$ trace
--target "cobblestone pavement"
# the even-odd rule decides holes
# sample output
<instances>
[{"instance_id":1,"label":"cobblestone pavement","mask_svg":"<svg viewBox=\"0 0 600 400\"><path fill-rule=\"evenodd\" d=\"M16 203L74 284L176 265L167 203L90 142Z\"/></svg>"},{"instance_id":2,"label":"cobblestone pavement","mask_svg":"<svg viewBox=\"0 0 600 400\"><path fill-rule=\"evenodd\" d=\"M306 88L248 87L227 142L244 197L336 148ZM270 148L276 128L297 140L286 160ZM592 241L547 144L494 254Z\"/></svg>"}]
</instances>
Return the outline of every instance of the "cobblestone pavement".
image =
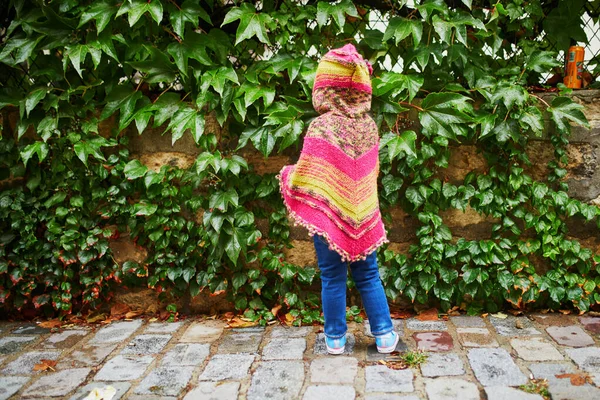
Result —
<instances>
[{"instance_id":1,"label":"cobblestone pavement","mask_svg":"<svg viewBox=\"0 0 600 400\"><path fill-rule=\"evenodd\" d=\"M192 319L174 323L151 323L140 320L114 322L95 330L82 326L53 332L31 323L0 322L0 400L21 398L82 399L94 389L110 385L118 391L113 399L219 399L274 399L336 400L355 399L384 400L448 399L533 400L543 398L518 389L533 379L547 379L548 391L553 399L600 399L600 318L541 314L524 317L452 317L447 321L395 320L402 339L397 348L401 351L425 350L429 357L420 367L405 369L387 368L385 357L376 352L367 322L363 324L351 323L346 354L338 356L327 356L320 327L290 328L279 326L226 329L221 321ZM33 371L41 359L56 361L55 371Z\"/></svg>"}]
</instances>

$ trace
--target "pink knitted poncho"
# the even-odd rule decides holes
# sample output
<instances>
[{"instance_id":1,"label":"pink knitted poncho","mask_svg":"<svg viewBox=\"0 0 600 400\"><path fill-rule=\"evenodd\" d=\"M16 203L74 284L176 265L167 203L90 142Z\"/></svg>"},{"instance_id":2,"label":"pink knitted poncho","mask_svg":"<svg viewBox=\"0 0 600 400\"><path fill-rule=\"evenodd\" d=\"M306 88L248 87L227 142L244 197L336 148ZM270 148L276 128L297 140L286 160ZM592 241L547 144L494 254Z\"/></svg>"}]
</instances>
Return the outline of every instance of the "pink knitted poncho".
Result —
<instances>
[{"instance_id":1,"label":"pink knitted poncho","mask_svg":"<svg viewBox=\"0 0 600 400\"><path fill-rule=\"evenodd\" d=\"M377 177L379 170L378 150L379 138L376 124L368 114L371 104L370 64L349 44L341 48L329 51L319 63L313 90L313 106L320 115L310 125L304 140L303 148L297 164L284 167L279 175L281 191L285 205L296 223L306 227L311 235L316 234L323 236L333 250L337 251L345 261L355 261L364 258L387 240L379 208L377 189Z\"/></svg>"}]
</instances>

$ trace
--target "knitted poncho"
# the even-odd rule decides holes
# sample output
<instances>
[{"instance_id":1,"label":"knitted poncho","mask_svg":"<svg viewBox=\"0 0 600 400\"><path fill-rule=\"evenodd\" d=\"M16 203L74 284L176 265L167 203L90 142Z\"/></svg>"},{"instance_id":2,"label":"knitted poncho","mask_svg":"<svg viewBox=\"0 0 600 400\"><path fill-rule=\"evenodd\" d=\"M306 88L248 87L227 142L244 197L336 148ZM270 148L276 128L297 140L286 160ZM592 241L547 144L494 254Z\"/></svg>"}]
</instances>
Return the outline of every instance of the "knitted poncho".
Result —
<instances>
[{"instance_id":1,"label":"knitted poncho","mask_svg":"<svg viewBox=\"0 0 600 400\"><path fill-rule=\"evenodd\" d=\"M296 223L306 227L311 235L318 234L324 237L332 249L338 252L344 261L355 261L364 258L387 240L379 208L377 189L377 176L379 171L378 148L379 138L376 124L368 114L371 104L370 65L357 53L355 47L349 44L340 49L332 50L325 55L318 66L313 93L313 106L320 115L310 125L304 140L303 148L297 164L284 167L279 175L281 191L285 205Z\"/></svg>"}]
</instances>

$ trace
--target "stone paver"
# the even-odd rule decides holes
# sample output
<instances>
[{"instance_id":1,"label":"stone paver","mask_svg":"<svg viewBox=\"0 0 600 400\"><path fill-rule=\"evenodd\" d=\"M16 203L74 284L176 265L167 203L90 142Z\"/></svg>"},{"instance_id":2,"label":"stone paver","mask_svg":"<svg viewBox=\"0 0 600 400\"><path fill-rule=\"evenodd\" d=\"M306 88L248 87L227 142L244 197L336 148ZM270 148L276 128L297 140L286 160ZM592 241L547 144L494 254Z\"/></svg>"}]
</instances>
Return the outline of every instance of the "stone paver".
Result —
<instances>
[{"instance_id":1,"label":"stone paver","mask_svg":"<svg viewBox=\"0 0 600 400\"><path fill-rule=\"evenodd\" d=\"M213 342L219 338L223 332L224 324L222 321L214 320L209 321L205 321L192 323L187 329L179 341L182 342L209 343Z\"/></svg>"},{"instance_id":2,"label":"stone paver","mask_svg":"<svg viewBox=\"0 0 600 400\"><path fill-rule=\"evenodd\" d=\"M151 356L117 355L106 363L98 372L94 378L97 381L127 381L136 379L142 376L151 362L155 358Z\"/></svg>"},{"instance_id":3,"label":"stone paver","mask_svg":"<svg viewBox=\"0 0 600 400\"><path fill-rule=\"evenodd\" d=\"M53 334L49 337L42 343L42 347L46 348L57 349L67 349L72 347L80 341L89 331L83 330L65 330L65 331L58 333Z\"/></svg>"},{"instance_id":4,"label":"stone paver","mask_svg":"<svg viewBox=\"0 0 600 400\"><path fill-rule=\"evenodd\" d=\"M596 334L600 334L600 317L585 317L581 316L583 317L579 317L580 322L584 325L585 329L591 332Z\"/></svg>"},{"instance_id":5,"label":"stone paver","mask_svg":"<svg viewBox=\"0 0 600 400\"><path fill-rule=\"evenodd\" d=\"M325 399L348 400L354 400L356 396L354 387L350 386L317 385L319 386L309 386L306 391L303 397L303 400L321 400Z\"/></svg>"},{"instance_id":6,"label":"stone paver","mask_svg":"<svg viewBox=\"0 0 600 400\"><path fill-rule=\"evenodd\" d=\"M86 377L90 374L91 370L90 368L80 368L76 369L69 369L58 371L48 375L43 376L26 389L23 394L24 397L55 397L64 396L76 388L85 381Z\"/></svg>"},{"instance_id":7,"label":"stone paver","mask_svg":"<svg viewBox=\"0 0 600 400\"><path fill-rule=\"evenodd\" d=\"M571 325L575 322L572 316L560 314L561 313L555 314L551 313L547 314L539 314L535 313L530 315L535 321L541 325L546 326L564 326Z\"/></svg>"},{"instance_id":8,"label":"stone paver","mask_svg":"<svg viewBox=\"0 0 600 400\"><path fill-rule=\"evenodd\" d=\"M475 348L468 351L468 359L476 377L483 386L517 386L527 383L527 378L519 369L506 350L499 348Z\"/></svg>"},{"instance_id":9,"label":"stone paver","mask_svg":"<svg viewBox=\"0 0 600 400\"><path fill-rule=\"evenodd\" d=\"M388 394L373 394L369 395L366 395L365 399L368 400L423 400L417 396L413 395L408 395Z\"/></svg>"},{"instance_id":10,"label":"stone paver","mask_svg":"<svg viewBox=\"0 0 600 400\"><path fill-rule=\"evenodd\" d=\"M317 355L324 355L328 354L326 349L325 338L324 333L319 333L316 338L313 351ZM346 337L347 341L345 346L345 350L343 354L348 355L353 353L355 342L355 338L353 334L347 333Z\"/></svg>"},{"instance_id":11,"label":"stone paver","mask_svg":"<svg viewBox=\"0 0 600 400\"><path fill-rule=\"evenodd\" d=\"M183 326L183 322L154 322L148 324L144 332L147 333L161 333L165 334L170 333L174 333Z\"/></svg>"},{"instance_id":12,"label":"stone paver","mask_svg":"<svg viewBox=\"0 0 600 400\"><path fill-rule=\"evenodd\" d=\"M592 337L585 332L580 326L552 326L545 329L549 335L559 344L572 347L582 347L595 345Z\"/></svg>"},{"instance_id":13,"label":"stone paver","mask_svg":"<svg viewBox=\"0 0 600 400\"><path fill-rule=\"evenodd\" d=\"M390 354L383 354L378 352L377 347L374 341L367 346L367 361L377 361L385 359ZM399 339L398 343L395 349L396 352L403 352L408 351L408 347L405 342L401 339Z\"/></svg>"},{"instance_id":14,"label":"stone paver","mask_svg":"<svg viewBox=\"0 0 600 400\"><path fill-rule=\"evenodd\" d=\"M419 332L412 335L417 344L417 349L425 351L441 352L450 350L454 347L452 338L448 332Z\"/></svg>"},{"instance_id":15,"label":"stone paver","mask_svg":"<svg viewBox=\"0 0 600 400\"><path fill-rule=\"evenodd\" d=\"M480 398L479 391L475 383L460 379L454 378L440 378L436 379L425 379L425 390L430 399L441 400L454 400L458 399L463 400L479 400Z\"/></svg>"},{"instance_id":16,"label":"stone paver","mask_svg":"<svg viewBox=\"0 0 600 400\"><path fill-rule=\"evenodd\" d=\"M401 370L394 370L382 365L374 365L372 366L366 366L365 370L366 378L366 392L414 392L413 379L413 371L409 369Z\"/></svg>"},{"instance_id":17,"label":"stone paver","mask_svg":"<svg viewBox=\"0 0 600 400\"><path fill-rule=\"evenodd\" d=\"M192 377L194 366L160 366L151 371L134 390L134 393L139 394L153 395L172 396L178 396L179 394L186 386Z\"/></svg>"},{"instance_id":18,"label":"stone paver","mask_svg":"<svg viewBox=\"0 0 600 400\"><path fill-rule=\"evenodd\" d=\"M1 372L2 374L9 375L30 375L40 373L35 371L33 369L36 364L40 363L42 359L55 360L60 356L60 351L38 351L32 352L24 353L15 360L8 364Z\"/></svg>"},{"instance_id":19,"label":"stone paver","mask_svg":"<svg viewBox=\"0 0 600 400\"><path fill-rule=\"evenodd\" d=\"M114 322L98 330L93 338L88 343L119 343L124 341L134 332L139 328L140 328L143 322L142 320L136 320L132 321L126 321Z\"/></svg>"},{"instance_id":20,"label":"stone paver","mask_svg":"<svg viewBox=\"0 0 600 400\"><path fill-rule=\"evenodd\" d=\"M200 380L218 381L231 379L232 380L237 380L245 378L251 365L255 359L255 355L237 354L227 354L221 355L219 354L212 357L209 362L204 371L200 376Z\"/></svg>"},{"instance_id":21,"label":"stone paver","mask_svg":"<svg viewBox=\"0 0 600 400\"><path fill-rule=\"evenodd\" d=\"M465 347L498 347L499 345L497 341L487 328L476 328L457 328L457 332L459 339L460 343Z\"/></svg>"},{"instance_id":22,"label":"stone paver","mask_svg":"<svg viewBox=\"0 0 600 400\"><path fill-rule=\"evenodd\" d=\"M480 317L476 316L450 316L450 320L456 327L467 328L485 328L486 326L484 319Z\"/></svg>"},{"instance_id":23,"label":"stone paver","mask_svg":"<svg viewBox=\"0 0 600 400\"><path fill-rule=\"evenodd\" d=\"M218 349L219 353L256 353L261 342L263 335L260 333L234 333L225 336Z\"/></svg>"},{"instance_id":24,"label":"stone paver","mask_svg":"<svg viewBox=\"0 0 600 400\"><path fill-rule=\"evenodd\" d=\"M200 382L198 386L192 390L185 396L183 400L237 400L240 386L240 382Z\"/></svg>"},{"instance_id":25,"label":"stone paver","mask_svg":"<svg viewBox=\"0 0 600 400\"><path fill-rule=\"evenodd\" d=\"M543 397L541 395L524 392L524 391L509 387L497 386L493 386L491 387L486 387L485 390L488 397L486 398L489 400L543 400Z\"/></svg>"},{"instance_id":26,"label":"stone paver","mask_svg":"<svg viewBox=\"0 0 600 400\"><path fill-rule=\"evenodd\" d=\"M491 316L489 320L499 334L503 336L524 336L539 335L542 333L536 329L535 329L531 321L525 317L520 317L508 316L504 319Z\"/></svg>"},{"instance_id":27,"label":"stone paver","mask_svg":"<svg viewBox=\"0 0 600 400\"><path fill-rule=\"evenodd\" d=\"M15 353L22 350L24 347L38 339L38 336L9 336L7 337L0 338L0 355L10 354Z\"/></svg>"},{"instance_id":28,"label":"stone paver","mask_svg":"<svg viewBox=\"0 0 600 400\"><path fill-rule=\"evenodd\" d=\"M583 370L587 372L594 373L600 373L600 347L587 347L585 348L575 348L571 349L569 348L565 350L568 356Z\"/></svg>"},{"instance_id":29,"label":"stone paver","mask_svg":"<svg viewBox=\"0 0 600 400\"><path fill-rule=\"evenodd\" d=\"M30 323L28 324L24 324L20 326L12 331L12 334L35 335L45 334L50 332L50 330L46 328L43 328L34 323Z\"/></svg>"},{"instance_id":30,"label":"stone paver","mask_svg":"<svg viewBox=\"0 0 600 400\"><path fill-rule=\"evenodd\" d=\"M299 360L303 358L304 351L306 350L306 340L301 338L295 338L287 339L284 338L280 339L273 339L263 348L262 357L265 360Z\"/></svg>"},{"instance_id":31,"label":"stone paver","mask_svg":"<svg viewBox=\"0 0 600 400\"><path fill-rule=\"evenodd\" d=\"M210 344L202 344L194 343L186 344L180 343L175 346L165 354L161 364L167 366L196 366L203 362L209 354L210 350Z\"/></svg>"},{"instance_id":32,"label":"stone paver","mask_svg":"<svg viewBox=\"0 0 600 400\"><path fill-rule=\"evenodd\" d=\"M393 324L395 332L398 333L400 337L404 337L404 321L400 319L392 319ZM368 320L364 320L364 331L365 335L370 337L374 337L374 336L371 331L370 324Z\"/></svg>"},{"instance_id":33,"label":"stone paver","mask_svg":"<svg viewBox=\"0 0 600 400\"><path fill-rule=\"evenodd\" d=\"M128 391L131 386L130 382L92 382L80 388L69 400L80 400L86 397L93 390L97 388L101 389L108 387L113 387L116 391L115 395L113 396L111 400L117 400L121 399L124 394Z\"/></svg>"},{"instance_id":34,"label":"stone paver","mask_svg":"<svg viewBox=\"0 0 600 400\"><path fill-rule=\"evenodd\" d=\"M298 398L299 393L302 387L304 379L304 363L297 361L266 361L260 363L253 375L250 387L247 394L247 400L262 400L267 398L273 400L290 400Z\"/></svg>"},{"instance_id":35,"label":"stone paver","mask_svg":"<svg viewBox=\"0 0 600 400\"><path fill-rule=\"evenodd\" d=\"M171 335L147 334L142 334L144 335L139 335L133 338L133 340L122 350L121 354L155 354L160 352L166 345L171 339Z\"/></svg>"},{"instance_id":36,"label":"stone paver","mask_svg":"<svg viewBox=\"0 0 600 400\"><path fill-rule=\"evenodd\" d=\"M410 330L417 331L447 331L447 325L445 321L422 321L412 318L407 320L406 324L406 328Z\"/></svg>"},{"instance_id":37,"label":"stone paver","mask_svg":"<svg viewBox=\"0 0 600 400\"><path fill-rule=\"evenodd\" d=\"M536 363L528 366L528 368L532 374L535 379L546 379L549 383L564 384L562 383L570 384L568 379L560 379L555 376L570 373L574 373L575 370L572 364L560 363Z\"/></svg>"},{"instance_id":38,"label":"stone paver","mask_svg":"<svg viewBox=\"0 0 600 400\"><path fill-rule=\"evenodd\" d=\"M4 400L9 399L12 395L18 391L29 381L30 377L8 376L0 376L0 400Z\"/></svg>"},{"instance_id":39,"label":"stone paver","mask_svg":"<svg viewBox=\"0 0 600 400\"><path fill-rule=\"evenodd\" d=\"M532 337L534 338L514 339L510 341L511 345L515 350L520 358L527 361L550 361L563 360L564 358L556 348L550 342L538 337Z\"/></svg>"},{"instance_id":40,"label":"stone paver","mask_svg":"<svg viewBox=\"0 0 600 400\"><path fill-rule=\"evenodd\" d=\"M444 354L432 354L428 355L426 362L421 365L421 372L423 376L427 377L450 376L461 375L465 374L463 363L458 354L452 353L448 353Z\"/></svg>"},{"instance_id":41,"label":"stone paver","mask_svg":"<svg viewBox=\"0 0 600 400\"><path fill-rule=\"evenodd\" d=\"M552 399L567 400L595 400L600 399L600 389L589 385L585 386L577 386L555 385L549 385L548 390L550 394Z\"/></svg>"},{"instance_id":42,"label":"stone paver","mask_svg":"<svg viewBox=\"0 0 600 400\"><path fill-rule=\"evenodd\" d=\"M78 350L75 350L59 363L59 368L70 368L90 366L97 366L103 362L106 358L117 346L117 344L98 344L96 345L87 345Z\"/></svg>"},{"instance_id":43,"label":"stone paver","mask_svg":"<svg viewBox=\"0 0 600 400\"><path fill-rule=\"evenodd\" d=\"M358 360L353 357L347 357L339 356L337 357L330 357L320 358L313 360L310 366L311 382L316 383L351 384L353 383L358 371Z\"/></svg>"},{"instance_id":44,"label":"stone paver","mask_svg":"<svg viewBox=\"0 0 600 400\"><path fill-rule=\"evenodd\" d=\"M271 338L305 338L312 332L313 328L308 326L304 327L291 327L275 326L271 332Z\"/></svg>"}]
</instances>

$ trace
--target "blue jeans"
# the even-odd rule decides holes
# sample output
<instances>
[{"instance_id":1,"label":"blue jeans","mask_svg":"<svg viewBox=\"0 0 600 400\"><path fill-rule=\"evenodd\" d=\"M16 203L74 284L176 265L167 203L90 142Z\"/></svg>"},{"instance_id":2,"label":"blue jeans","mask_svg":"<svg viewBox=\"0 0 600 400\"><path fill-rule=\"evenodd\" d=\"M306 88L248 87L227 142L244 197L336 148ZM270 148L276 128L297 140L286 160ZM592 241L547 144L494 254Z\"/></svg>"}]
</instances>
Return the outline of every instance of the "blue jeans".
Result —
<instances>
[{"instance_id":1,"label":"blue jeans","mask_svg":"<svg viewBox=\"0 0 600 400\"><path fill-rule=\"evenodd\" d=\"M364 308L368 316L372 334L378 336L391 332L393 328L388 304L378 270L376 252L371 253L365 260L357 261L350 263L342 261L338 253L330 249L325 240L321 236L313 235L314 243L321 275L322 287L322 303L325 322L324 332L326 336L332 339L336 339L344 336L347 330L346 317L346 287L348 264L350 265L352 276L361 296Z\"/></svg>"}]
</instances>

